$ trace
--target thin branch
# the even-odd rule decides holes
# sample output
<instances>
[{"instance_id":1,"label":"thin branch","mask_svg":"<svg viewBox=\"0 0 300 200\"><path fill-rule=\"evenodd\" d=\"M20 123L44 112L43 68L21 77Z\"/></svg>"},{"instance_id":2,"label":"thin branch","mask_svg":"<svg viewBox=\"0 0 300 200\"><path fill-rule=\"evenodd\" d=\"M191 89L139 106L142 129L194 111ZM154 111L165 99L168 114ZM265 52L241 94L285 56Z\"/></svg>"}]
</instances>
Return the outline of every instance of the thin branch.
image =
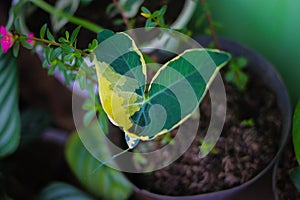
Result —
<instances>
[{"instance_id":1,"label":"thin branch","mask_svg":"<svg viewBox=\"0 0 300 200\"><path fill-rule=\"evenodd\" d=\"M220 48L220 45L216 31L214 26L212 17L210 11L209 12L207 8L205 11L205 15L207 22L208 22L211 33L212 38L217 48ZM206 0L199 0L201 5L205 8L207 5Z\"/></svg>"},{"instance_id":2,"label":"thin branch","mask_svg":"<svg viewBox=\"0 0 300 200\"><path fill-rule=\"evenodd\" d=\"M131 27L129 20L126 15L124 10L120 4L119 4L118 0L113 0L113 4L114 3L116 7L119 11L122 17L127 28L128 29L132 28Z\"/></svg>"}]
</instances>

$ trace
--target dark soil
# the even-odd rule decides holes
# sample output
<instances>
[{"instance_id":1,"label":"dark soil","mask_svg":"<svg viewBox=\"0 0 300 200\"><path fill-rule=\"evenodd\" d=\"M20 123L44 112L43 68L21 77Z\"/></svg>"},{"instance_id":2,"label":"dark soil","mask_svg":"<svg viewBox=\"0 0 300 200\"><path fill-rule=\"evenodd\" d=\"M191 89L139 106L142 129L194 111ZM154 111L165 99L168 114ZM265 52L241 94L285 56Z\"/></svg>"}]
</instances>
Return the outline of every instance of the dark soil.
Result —
<instances>
[{"instance_id":1,"label":"dark soil","mask_svg":"<svg viewBox=\"0 0 300 200\"><path fill-rule=\"evenodd\" d=\"M277 169L276 180L276 185L279 199L282 200L299 200L300 198L300 192L298 192L290 178L290 174L297 165L297 163L293 148L293 145L290 143L287 147L282 156Z\"/></svg>"},{"instance_id":2,"label":"dark soil","mask_svg":"<svg viewBox=\"0 0 300 200\"><path fill-rule=\"evenodd\" d=\"M222 133L212 153L201 159L198 157L200 140L205 136L210 119L210 101L209 96L205 97L200 106L200 125L197 136L192 144L189 148L180 158L170 165L160 170L150 173L133 175L133 174L127 176L140 188L145 189L154 193L160 194L181 196L182 195L191 195L223 190L229 188L239 185L248 181L254 177L263 170L274 157L278 148L278 142L273 138L279 138L282 124L281 114L276 105L275 96L258 80L256 75L249 73L250 81L246 92L240 92L234 86L229 83L225 83L227 98L227 114L225 124ZM248 119L253 119L254 125L245 125L242 121ZM137 147L141 152L143 148L143 142Z\"/></svg>"}]
</instances>

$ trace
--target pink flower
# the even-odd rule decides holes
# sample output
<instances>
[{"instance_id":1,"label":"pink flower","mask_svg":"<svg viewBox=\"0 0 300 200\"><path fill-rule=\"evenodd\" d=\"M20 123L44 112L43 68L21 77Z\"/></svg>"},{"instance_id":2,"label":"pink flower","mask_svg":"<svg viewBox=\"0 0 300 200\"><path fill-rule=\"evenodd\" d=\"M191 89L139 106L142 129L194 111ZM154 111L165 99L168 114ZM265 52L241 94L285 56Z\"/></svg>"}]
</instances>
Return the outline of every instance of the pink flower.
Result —
<instances>
[{"instance_id":1,"label":"pink flower","mask_svg":"<svg viewBox=\"0 0 300 200\"><path fill-rule=\"evenodd\" d=\"M12 34L8 31L6 29L4 26L0 26L0 35L2 36L0 40L0 44L2 49L4 53L8 53L6 52L12 47L14 42Z\"/></svg>"},{"instance_id":2,"label":"pink flower","mask_svg":"<svg viewBox=\"0 0 300 200\"><path fill-rule=\"evenodd\" d=\"M34 38L34 33L30 33L27 35L28 39L27 42L32 46L34 46L35 42L32 38Z\"/></svg>"}]
</instances>

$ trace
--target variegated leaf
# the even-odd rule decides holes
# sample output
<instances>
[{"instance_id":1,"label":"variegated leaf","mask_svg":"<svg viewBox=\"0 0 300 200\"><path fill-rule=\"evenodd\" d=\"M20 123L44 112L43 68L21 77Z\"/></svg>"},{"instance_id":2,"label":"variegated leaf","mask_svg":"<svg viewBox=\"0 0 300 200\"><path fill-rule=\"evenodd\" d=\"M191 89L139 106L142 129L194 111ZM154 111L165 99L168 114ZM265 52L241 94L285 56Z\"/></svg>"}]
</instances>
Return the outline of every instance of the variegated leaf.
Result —
<instances>
[{"instance_id":1,"label":"variegated leaf","mask_svg":"<svg viewBox=\"0 0 300 200\"><path fill-rule=\"evenodd\" d=\"M118 126L125 132L128 145L131 149L135 146L139 139L144 140L150 140L173 129L182 123L197 109L209 86L220 69L227 63L230 58L230 54L216 50L204 49L191 49L185 51L168 62L160 68L148 86L146 83L146 65L142 54L136 46L132 38L125 33L107 34L107 32L100 32L98 38L101 38L100 44L95 51L95 60L98 79L100 100L105 111L113 123Z\"/></svg>"}]
</instances>

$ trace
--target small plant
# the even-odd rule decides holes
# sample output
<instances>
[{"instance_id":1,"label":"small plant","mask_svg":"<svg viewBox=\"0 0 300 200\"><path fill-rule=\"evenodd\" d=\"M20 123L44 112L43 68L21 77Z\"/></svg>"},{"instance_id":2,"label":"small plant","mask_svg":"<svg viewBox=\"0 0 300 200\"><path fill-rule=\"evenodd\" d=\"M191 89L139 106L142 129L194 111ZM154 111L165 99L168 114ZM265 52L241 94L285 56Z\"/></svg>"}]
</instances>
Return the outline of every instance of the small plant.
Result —
<instances>
[{"instance_id":1,"label":"small plant","mask_svg":"<svg viewBox=\"0 0 300 200\"><path fill-rule=\"evenodd\" d=\"M248 82L248 77L243 71L243 70L247 65L247 60L243 57L236 57L238 58L233 58L229 64L229 68L225 75L226 80L231 83L235 85L240 91L244 91Z\"/></svg>"}]
</instances>

